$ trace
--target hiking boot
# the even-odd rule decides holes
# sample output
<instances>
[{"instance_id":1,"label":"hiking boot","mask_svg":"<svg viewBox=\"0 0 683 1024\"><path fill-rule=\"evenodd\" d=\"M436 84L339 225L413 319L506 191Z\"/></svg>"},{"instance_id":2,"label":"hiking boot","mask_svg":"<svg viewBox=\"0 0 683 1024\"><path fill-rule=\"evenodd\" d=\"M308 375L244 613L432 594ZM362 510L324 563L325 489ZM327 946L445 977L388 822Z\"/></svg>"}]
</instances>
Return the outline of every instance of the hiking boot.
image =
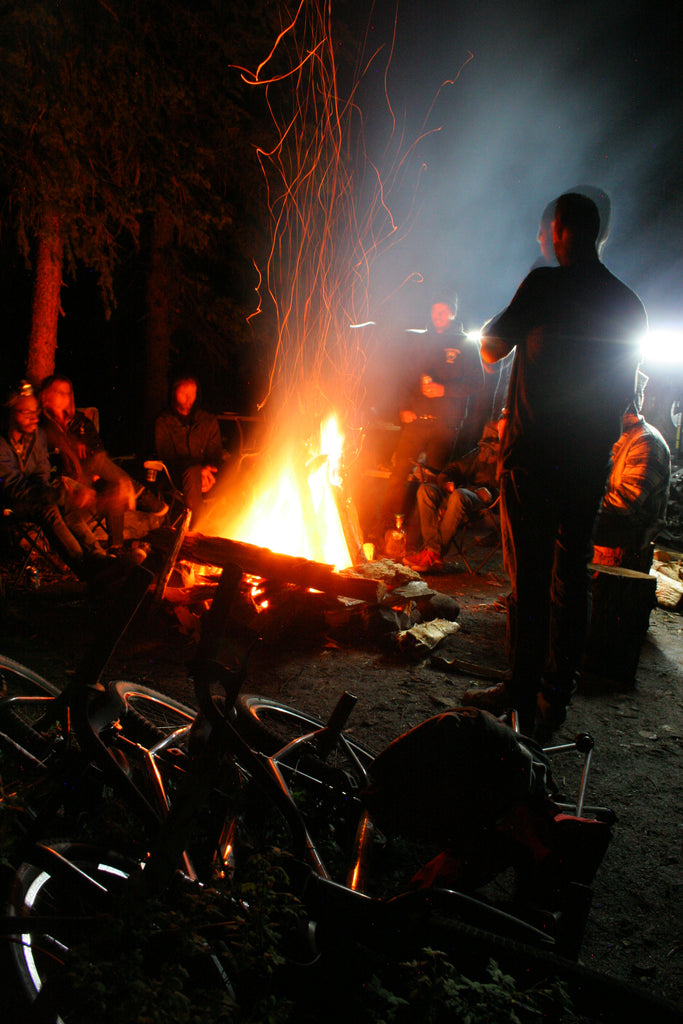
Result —
<instances>
[{"instance_id":1,"label":"hiking boot","mask_svg":"<svg viewBox=\"0 0 683 1024\"><path fill-rule=\"evenodd\" d=\"M550 742L553 734L565 722L567 709L566 705L561 703L551 703L539 692L537 699L536 718L533 730L533 738L542 746Z\"/></svg>"},{"instance_id":2,"label":"hiking boot","mask_svg":"<svg viewBox=\"0 0 683 1024\"><path fill-rule=\"evenodd\" d=\"M429 548L424 548L421 552L406 562L409 568L419 572L427 572L443 568L443 560L440 554Z\"/></svg>"},{"instance_id":3,"label":"hiking boot","mask_svg":"<svg viewBox=\"0 0 683 1024\"><path fill-rule=\"evenodd\" d=\"M169 510L169 506L164 500L145 488L143 488L137 497L136 506L137 511L148 513L162 517L166 515Z\"/></svg>"},{"instance_id":4,"label":"hiking boot","mask_svg":"<svg viewBox=\"0 0 683 1024\"><path fill-rule=\"evenodd\" d=\"M516 703L505 683L501 682L493 686L468 690L463 694L462 701L463 706L470 706L487 711L494 715L498 716L515 709Z\"/></svg>"},{"instance_id":5,"label":"hiking boot","mask_svg":"<svg viewBox=\"0 0 683 1024\"><path fill-rule=\"evenodd\" d=\"M505 681L493 686L465 691L462 700L462 704L484 710L497 717L501 717L513 711L517 712L519 731L526 736L531 736L534 728L536 709L536 703L535 698L522 698L511 693Z\"/></svg>"}]
</instances>

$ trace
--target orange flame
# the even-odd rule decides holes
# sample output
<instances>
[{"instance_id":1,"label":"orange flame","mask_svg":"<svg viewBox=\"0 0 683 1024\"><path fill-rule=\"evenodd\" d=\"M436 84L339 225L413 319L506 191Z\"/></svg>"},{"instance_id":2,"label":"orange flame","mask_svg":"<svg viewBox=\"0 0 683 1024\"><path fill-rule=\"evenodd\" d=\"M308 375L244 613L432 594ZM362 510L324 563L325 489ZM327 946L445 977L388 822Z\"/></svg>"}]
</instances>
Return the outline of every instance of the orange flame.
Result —
<instances>
[{"instance_id":1,"label":"orange flame","mask_svg":"<svg viewBox=\"0 0 683 1024\"><path fill-rule=\"evenodd\" d=\"M281 553L333 565L337 569L346 568L352 563L340 516L337 495L340 482L340 464L344 439L333 416L321 427L319 451L307 459L291 445L270 463L277 466L274 477L261 472L253 498L246 509L231 521L222 523L218 530L232 539L249 543Z\"/></svg>"}]
</instances>

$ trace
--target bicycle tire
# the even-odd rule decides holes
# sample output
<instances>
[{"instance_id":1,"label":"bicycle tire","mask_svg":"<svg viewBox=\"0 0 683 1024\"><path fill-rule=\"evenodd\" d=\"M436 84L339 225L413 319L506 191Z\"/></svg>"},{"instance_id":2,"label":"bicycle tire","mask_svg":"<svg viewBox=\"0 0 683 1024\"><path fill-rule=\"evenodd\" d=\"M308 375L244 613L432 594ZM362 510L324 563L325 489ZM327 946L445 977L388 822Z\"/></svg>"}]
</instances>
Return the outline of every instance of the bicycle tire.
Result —
<instances>
[{"instance_id":1,"label":"bicycle tire","mask_svg":"<svg viewBox=\"0 0 683 1024\"><path fill-rule=\"evenodd\" d=\"M0 731L3 735L3 751L8 746L6 737L37 760L41 759L49 746L49 741L45 734L36 730L34 726L44 715L52 701L61 692L59 688L29 668L0 654ZM3 781L11 790L13 781L8 773L7 757L3 757Z\"/></svg>"},{"instance_id":2,"label":"bicycle tire","mask_svg":"<svg viewBox=\"0 0 683 1024\"><path fill-rule=\"evenodd\" d=\"M30 1009L43 1024L67 1024L85 1019L78 990L74 991L69 977L64 978L64 967L72 967L72 950L78 949L86 961L83 965L92 964L98 978L98 957L103 957L106 965L111 955L110 930L101 925L103 914L121 921L122 910L127 904L126 886L130 877L141 866L137 860L98 846L64 840L35 845L32 856L19 865L10 883L5 908L7 918L21 919L7 948L11 982L18 1011ZM172 973L185 978L181 985L187 995L196 982L202 991L206 985L235 999L232 984L221 964L220 954L216 955L207 942L203 951L194 944L185 949L181 940L176 948L181 958L183 970ZM134 913L132 934L126 927L115 942L117 957L123 958L122 969L135 948L137 918ZM172 954L173 948L162 940L158 948L162 957ZM149 935L158 934L157 925L152 917L149 923ZM115 972L110 979L114 989L117 976ZM93 932L99 921L101 930Z\"/></svg>"},{"instance_id":3,"label":"bicycle tire","mask_svg":"<svg viewBox=\"0 0 683 1024\"><path fill-rule=\"evenodd\" d=\"M186 727L191 725L197 714L196 710L160 692L145 686L122 680L109 683L109 691L115 698L121 710L119 723L126 737L144 746L151 747L164 740L177 729Z\"/></svg>"},{"instance_id":4,"label":"bicycle tire","mask_svg":"<svg viewBox=\"0 0 683 1024\"><path fill-rule=\"evenodd\" d=\"M323 727L325 723L318 717L275 700L255 694L239 694L235 704L233 723L238 732L260 752L271 756L284 747L286 743ZM369 748L341 733L341 747L348 745L365 769L376 756ZM327 761L331 763L342 754L339 742Z\"/></svg>"},{"instance_id":5,"label":"bicycle tire","mask_svg":"<svg viewBox=\"0 0 683 1024\"><path fill-rule=\"evenodd\" d=\"M26 666L0 654L0 697L6 697L24 695L38 695L42 693L52 696L56 696L61 692L59 687L50 682Z\"/></svg>"},{"instance_id":6,"label":"bicycle tire","mask_svg":"<svg viewBox=\"0 0 683 1024\"><path fill-rule=\"evenodd\" d=\"M36 857L20 864L13 877L6 897L5 914L10 918L40 918L40 929L20 932L9 940L7 951L16 998L20 1004L32 1006L47 983L57 981L65 965L71 948L78 943L86 942L93 926L92 916L102 912L103 900L108 895L117 897L137 863L133 860L95 846L67 841L45 844L60 858L71 863L92 881L92 899L88 899L88 884L83 877L75 879L74 886ZM83 918L82 935L78 929L78 919ZM55 1013L54 1020L62 1019Z\"/></svg>"}]
</instances>

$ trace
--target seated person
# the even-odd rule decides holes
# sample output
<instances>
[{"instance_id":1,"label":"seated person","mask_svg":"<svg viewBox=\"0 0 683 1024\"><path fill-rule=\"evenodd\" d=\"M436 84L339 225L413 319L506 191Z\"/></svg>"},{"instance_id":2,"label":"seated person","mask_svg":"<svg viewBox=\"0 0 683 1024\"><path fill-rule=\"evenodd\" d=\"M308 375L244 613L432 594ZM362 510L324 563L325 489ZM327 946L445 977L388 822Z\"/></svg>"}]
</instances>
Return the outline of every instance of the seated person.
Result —
<instances>
[{"instance_id":1,"label":"seated person","mask_svg":"<svg viewBox=\"0 0 683 1024\"><path fill-rule=\"evenodd\" d=\"M431 305L431 328L416 335L421 338L421 350L412 356L411 376L400 399L401 431L394 456L394 465L374 532L379 534L392 525L396 514L402 514L407 519L413 507L415 491L409 487L408 482L413 467L420 462L433 467L441 467L458 452L466 451L474 439L465 444L467 418L474 400L484 389L484 375L478 344L465 336L460 324L456 323L457 298L436 298ZM417 358L423 371L419 377L412 373Z\"/></svg>"},{"instance_id":2,"label":"seated person","mask_svg":"<svg viewBox=\"0 0 683 1024\"><path fill-rule=\"evenodd\" d=\"M641 412L647 377L639 371L637 393L633 402L622 418L623 432L612 448L612 464L607 489L597 521L594 539L593 562L600 564L613 565L648 573L652 560L651 543L660 529L664 527L670 480L670 453L667 443L658 430L644 420Z\"/></svg>"},{"instance_id":3,"label":"seated person","mask_svg":"<svg viewBox=\"0 0 683 1024\"><path fill-rule=\"evenodd\" d=\"M32 386L27 382L22 382L19 387L11 391L4 407L6 422L0 441L0 478L3 502L21 519L39 524L58 554L79 578L87 578L91 570L107 556L89 528L82 511L77 507L72 492L50 483L51 469L45 435L39 424L40 407Z\"/></svg>"},{"instance_id":4,"label":"seated person","mask_svg":"<svg viewBox=\"0 0 683 1024\"><path fill-rule=\"evenodd\" d=\"M171 388L169 408L158 415L155 424L155 445L157 457L166 464L173 483L182 492L186 506L192 511L191 526L195 528L204 508L204 498L214 487L223 459L222 439L217 418L198 405L198 381L192 374L176 378Z\"/></svg>"},{"instance_id":5,"label":"seated person","mask_svg":"<svg viewBox=\"0 0 683 1024\"><path fill-rule=\"evenodd\" d=\"M115 552L122 548L124 539L124 514L137 508L162 516L168 508L158 498L133 481L129 475L109 457L92 419L83 412L76 410L72 383L68 377L53 374L42 382L40 393L43 421L49 451L56 459L63 485L77 492L79 504L98 515L104 514L109 540L109 549Z\"/></svg>"},{"instance_id":6,"label":"seated person","mask_svg":"<svg viewBox=\"0 0 683 1024\"><path fill-rule=\"evenodd\" d=\"M498 495L498 451L504 416L499 421L487 423L477 447L457 461L448 466L431 481L422 482L417 493L417 500L423 544L423 548L407 565L418 571L426 571L443 566L443 558L459 528L481 510L493 504Z\"/></svg>"}]
</instances>

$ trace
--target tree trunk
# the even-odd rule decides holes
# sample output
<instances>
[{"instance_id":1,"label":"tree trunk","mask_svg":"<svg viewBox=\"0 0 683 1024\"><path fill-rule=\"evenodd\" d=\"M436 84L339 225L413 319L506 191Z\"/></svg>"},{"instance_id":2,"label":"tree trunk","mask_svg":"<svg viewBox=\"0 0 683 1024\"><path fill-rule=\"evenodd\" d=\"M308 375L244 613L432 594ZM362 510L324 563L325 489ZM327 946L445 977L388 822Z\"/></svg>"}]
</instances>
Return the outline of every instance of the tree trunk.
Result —
<instances>
[{"instance_id":1,"label":"tree trunk","mask_svg":"<svg viewBox=\"0 0 683 1024\"><path fill-rule=\"evenodd\" d=\"M33 291L31 329L26 369L26 376L37 387L46 376L54 373L57 342L58 319L61 311L61 297L63 250L63 241L60 218L52 214L45 217L38 241L36 268Z\"/></svg>"},{"instance_id":2,"label":"tree trunk","mask_svg":"<svg viewBox=\"0 0 683 1024\"><path fill-rule=\"evenodd\" d=\"M148 437L155 417L166 404L170 358L170 342L173 326L173 303L175 294L174 245L174 225L166 205L159 205L156 210L151 232L150 249L150 265L146 289L146 312L147 316L145 394L144 409L145 427Z\"/></svg>"}]
</instances>

